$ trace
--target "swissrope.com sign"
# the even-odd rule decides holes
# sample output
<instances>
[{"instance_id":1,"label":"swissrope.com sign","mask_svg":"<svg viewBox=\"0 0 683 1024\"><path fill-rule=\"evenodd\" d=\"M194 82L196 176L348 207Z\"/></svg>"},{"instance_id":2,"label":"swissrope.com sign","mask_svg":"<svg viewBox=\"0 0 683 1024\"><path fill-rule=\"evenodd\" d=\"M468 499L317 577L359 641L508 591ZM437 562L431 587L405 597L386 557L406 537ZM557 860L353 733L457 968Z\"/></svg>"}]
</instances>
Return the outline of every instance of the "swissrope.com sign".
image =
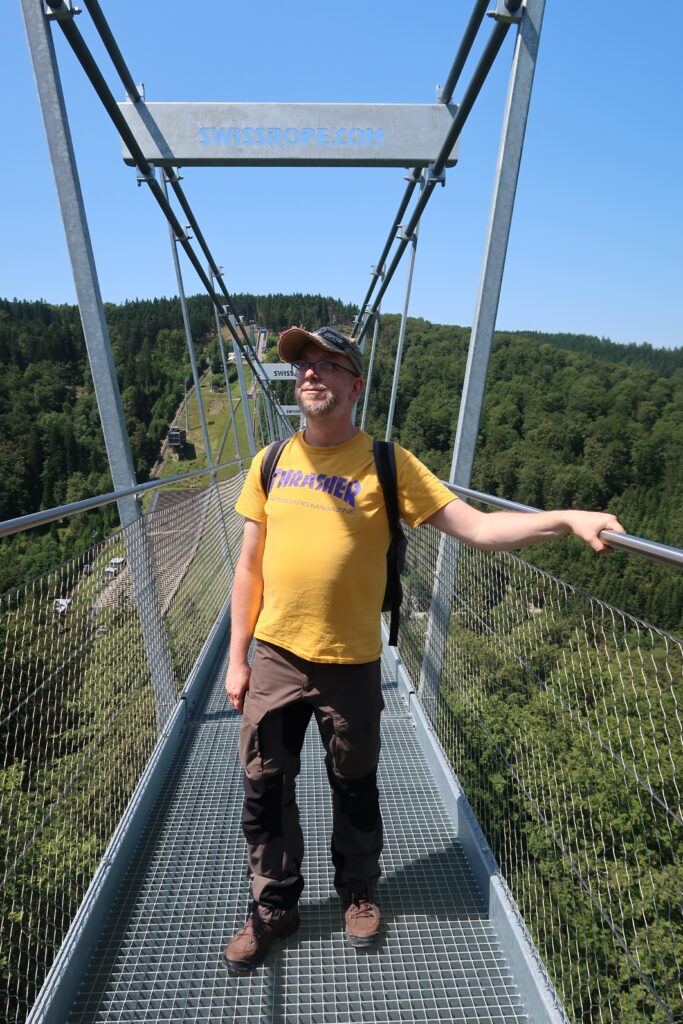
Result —
<instances>
[{"instance_id":1,"label":"swissrope.com sign","mask_svg":"<svg viewBox=\"0 0 683 1024\"><path fill-rule=\"evenodd\" d=\"M435 162L454 117L455 107L440 104L380 104L164 103L134 104L126 101L119 106L147 160L159 166L244 165L327 166L393 166L420 167ZM128 150L124 146L124 160L132 164ZM456 163L456 154L451 152L449 164Z\"/></svg>"}]
</instances>

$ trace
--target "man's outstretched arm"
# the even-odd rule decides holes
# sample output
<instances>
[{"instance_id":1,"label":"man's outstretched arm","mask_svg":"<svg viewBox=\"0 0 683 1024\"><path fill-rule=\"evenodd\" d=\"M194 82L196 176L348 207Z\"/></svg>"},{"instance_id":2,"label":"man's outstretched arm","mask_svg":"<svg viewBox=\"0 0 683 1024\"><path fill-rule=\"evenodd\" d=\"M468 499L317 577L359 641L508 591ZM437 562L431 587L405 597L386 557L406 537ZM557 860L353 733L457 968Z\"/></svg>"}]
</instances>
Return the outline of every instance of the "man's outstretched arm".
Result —
<instances>
[{"instance_id":1,"label":"man's outstretched arm","mask_svg":"<svg viewBox=\"0 0 683 1024\"><path fill-rule=\"evenodd\" d=\"M242 714L245 694L248 690L251 670L248 661L248 653L254 630L262 604L263 586L262 564L266 533L266 526L253 520L245 519L242 548L235 572L231 605L231 634L229 663L224 687L234 708Z\"/></svg>"},{"instance_id":2,"label":"man's outstretched arm","mask_svg":"<svg viewBox=\"0 0 683 1024\"><path fill-rule=\"evenodd\" d=\"M507 512L483 513L462 501L454 500L435 513L426 521L440 530L463 541L473 547L484 550L513 550L530 546L573 533L587 543L597 552L610 551L609 545L598 537L602 530L625 532L615 516L609 513L573 510L542 511L537 513Z\"/></svg>"}]
</instances>

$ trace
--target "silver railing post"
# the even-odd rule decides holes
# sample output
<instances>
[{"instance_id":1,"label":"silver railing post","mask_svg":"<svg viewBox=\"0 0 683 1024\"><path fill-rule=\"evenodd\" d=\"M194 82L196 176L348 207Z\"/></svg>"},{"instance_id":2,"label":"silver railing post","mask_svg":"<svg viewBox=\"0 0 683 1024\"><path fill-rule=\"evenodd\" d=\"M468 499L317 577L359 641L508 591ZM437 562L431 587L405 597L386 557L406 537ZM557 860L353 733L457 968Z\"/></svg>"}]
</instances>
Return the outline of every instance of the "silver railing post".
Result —
<instances>
[{"instance_id":1,"label":"silver railing post","mask_svg":"<svg viewBox=\"0 0 683 1024\"><path fill-rule=\"evenodd\" d=\"M125 490L135 486L136 480L106 322L54 47L43 5L35 0L21 0L24 21L73 274L85 340L114 489ZM171 659L163 626L153 570L151 550L137 499L132 495L117 501L156 704L157 728L161 730L176 702L176 687Z\"/></svg>"},{"instance_id":2,"label":"silver railing post","mask_svg":"<svg viewBox=\"0 0 683 1024\"><path fill-rule=\"evenodd\" d=\"M195 350L183 280L177 250L178 240L169 222L169 235L186 339L197 401L199 415L207 456L207 466L209 470L209 506L216 521L218 532L220 537L224 564L233 567L219 497L214 458L208 430L208 424L201 391L201 381L198 370ZM167 183L170 179L168 173L162 169L160 175L164 196L168 199ZM209 373L212 374L212 367L209 361Z\"/></svg>"},{"instance_id":3,"label":"silver railing post","mask_svg":"<svg viewBox=\"0 0 683 1024\"><path fill-rule=\"evenodd\" d=\"M262 398L264 404L269 440L271 443L276 437L276 433L274 420L271 406L271 402L268 383L263 382L261 386Z\"/></svg>"},{"instance_id":4,"label":"silver railing post","mask_svg":"<svg viewBox=\"0 0 683 1024\"><path fill-rule=\"evenodd\" d=\"M258 363L256 359L253 344L253 335L251 325L249 339L247 339L243 329L243 340L250 367L252 374L252 425L254 430L255 440L258 448L258 438L260 433L261 446L263 446L265 434L264 435L263 417L260 398L261 394L261 386L260 376L258 372Z\"/></svg>"},{"instance_id":5,"label":"silver railing post","mask_svg":"<svg viewBox=\"0 0 683 1024\"><path fill-rule=\"evenodd\" d=\"M250 456L253 457L256 453L256 445L254 436L253 427L249 414L249 408L241 350L236 340L238 327L236 318L228 313L228 318L232 325L234 333L233 336L233 351L234 351L244 418Z\"/></svg>"},{"instance_id":6,"label":"silver railing post","mask_svg":"<svg viewBox=\"0 0 683 1024\"><path fill-rule=\"evenodd\" d=\"M361 321L362 325L359 346L364 362L365 344L366 340L365 335L366 325L370 315L366 310L354 317L353 326L351 337L354 336L358 323ZM360 397L356 399L353 405L351 415L354 426L357 418ZM364 378L364 391L366 390L367 384Z\"/></svg>"},{"instance_id":7,"label":"silver railing post","mask_svg":"<svg viewBox=\"0 0 683 1024\"><path fill-rule=\"evenodd\" d=\"M264 409L268 441L269 442L273 441L276 437L271 407L271 402L269 388L269 382L262 377L261 362L258 351L258 340L255 345L254 340L255 333L253 325L250 325L250 345L253 363L258 381L261 399ZM263 426L261 428L263 432Z\"/></svg>"},{"instance_id":8,"label":"silver railing post","mask_svg":"<svg viewBox=\"0 0 683 1024\"><path fill-rule=\"evenodd\" d=\"M214 312L217 335L224 375L226 389L229 406L231 423L235 445L235 454L238 459L241 459L239 441L235 417L234 405L231 392L227 362L218 309L214 302ZM213 283L213 274L209 266L210 277Z\"/></svg>"},{"instance_id":9,"label":"silver railing post","mask_svg":"<svg viewBox=\"0 0 683 1024\"><path fill-rule=\"evenodd\" d=\"M545 5L545 0L527 0L526 6L520 9L521 18L517 34L508 90L483 263L470 343L449 480L459 486L468 487L470 482L501 288L510 229ZM456 583L458 542L444 534L440 541L420 679L420 692L429 697L437 697L445 652L449 620Z\"/></svg>"},{"instance_id":10,"label":"silver railing post","mask_svg":"<svg viewBox=\"0 0 683 1024\"><path fill-rule=\"evenodd\" d=\"M373 334L368 365L366 370L365 389L364 399L361 420L361 429L365 429L369 402L369 397L371 385L380 324L380 306L378 306L375 315L375 320L373 328Z\"/></svg>"}]
</instances>

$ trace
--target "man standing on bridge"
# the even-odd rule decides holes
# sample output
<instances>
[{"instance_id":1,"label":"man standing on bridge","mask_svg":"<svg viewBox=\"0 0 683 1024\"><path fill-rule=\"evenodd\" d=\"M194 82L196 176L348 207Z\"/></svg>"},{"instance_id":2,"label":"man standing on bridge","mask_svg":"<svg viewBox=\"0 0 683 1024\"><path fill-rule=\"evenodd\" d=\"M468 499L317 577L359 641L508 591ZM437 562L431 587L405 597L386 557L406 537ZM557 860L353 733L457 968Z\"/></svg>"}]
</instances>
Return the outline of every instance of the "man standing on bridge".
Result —
<instances>
[{"instance_id":1,"label":"man standing on bridge","mask_svg":"<svg viewBox=\"0 0 683 1024\"><path fill-rule=\"evenodd\" d=\"M243 544L234 579L230 655L225 687L233 707L242 714L239 748L245 779L242 824L248 852L251 904L246 923L223 950L222 960L230 970L244 973L262 962L276 938L293 933L299 926L298 902L304 886L301 870L304 849L294 789L305 732L314 714L326 753L325 762L333 800L332 856L335 887L342 902L347 940L360 949L375 944L381 932L381 913L374 900L383 839L377 782L382 701L380 679L380 612L386 585L386 559L390 530L370 437L353 424L352 409L363 388L363 359L356 343L329 326L312 333L294 326L281 334L277 351L297 371L296 398L307 425L284 447L267 497L261 479L262 452L254 459L235 509L245 518ZM395 445L400 517L413 527L426 522L478 549L508 551L574 533L599 552L608 549L598 536L602 530L623 531L613 514L567 510L532 513L481 513L458 499L411 453ZM252 667L247 660L252 637L258 640Z\"/></svg>"}]
</instances>

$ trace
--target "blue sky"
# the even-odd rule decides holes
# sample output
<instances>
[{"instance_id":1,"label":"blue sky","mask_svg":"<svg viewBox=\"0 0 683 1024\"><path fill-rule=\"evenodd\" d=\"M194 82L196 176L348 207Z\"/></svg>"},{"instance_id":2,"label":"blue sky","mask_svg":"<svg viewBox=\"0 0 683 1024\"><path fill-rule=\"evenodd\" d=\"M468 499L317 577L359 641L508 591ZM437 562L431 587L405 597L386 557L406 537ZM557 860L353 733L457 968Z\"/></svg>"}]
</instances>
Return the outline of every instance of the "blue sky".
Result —
<instances>
[{"instance_id":1,"label":"blue sky","mask_svg":"<svg viewBox=\"0 0 683 1024\"><path fill-rule=\"evenodd\" d=\"M548 0L497 327L587 333L616 340L672 347L683 344L680 307L683 220L680 41L683 35L682 5L662 5L657 19L637 0L583 4ZM324 5L309 2L237 4L207 0L191 5L150 0L124 4L100 3L136 82L144 82L149 101L434 102L436 85L445 80L473 5L471 1L421 5L400 0ZM405 186L401 169L186 168L182 183L231 292L319 292L360 304ZM0 296L74 302L74 291L18 0L6 3L0 52L3 137ZM176 294L167 227L152 197L122 162L118 137L58 30L57 48L103 296L108 301ZM513 29L463 133L458 166L447 172L447 187L436 191L422 219L410 313L439 323L472 323L513 44ZM402 308L407 262L387 292L383 309L396 313ZM85 11L76 21L97 54L102 54ZM124 95L103 54L101 64L119 99ZM201 290L190 266L184 266L186 292Z\"/></svg>"}]
</instances>

